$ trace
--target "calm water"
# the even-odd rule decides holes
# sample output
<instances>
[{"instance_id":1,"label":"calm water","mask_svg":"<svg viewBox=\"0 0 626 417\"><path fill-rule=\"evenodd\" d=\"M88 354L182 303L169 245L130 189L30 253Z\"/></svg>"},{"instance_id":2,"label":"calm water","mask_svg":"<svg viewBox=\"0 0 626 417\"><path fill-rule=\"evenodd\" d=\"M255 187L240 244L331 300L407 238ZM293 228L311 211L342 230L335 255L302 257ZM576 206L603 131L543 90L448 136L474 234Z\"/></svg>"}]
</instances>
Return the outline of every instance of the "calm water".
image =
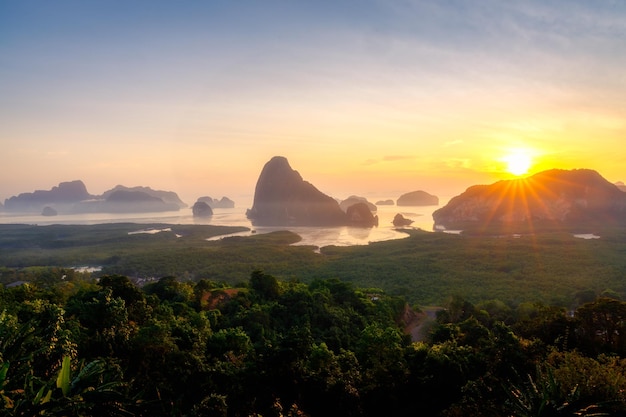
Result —
<instances>
[{"instance_id":1,"label":"calm water","mask_svg":"<svg viewBox=\"0 0 626 417\"><path fill-rule=\"evenodd\" d=\"M257 233L265 233L278 230L291 230L303 238L298 244L303 245L312 245L320 247L331 245L344 246L367 244L371 242L399 239L407 237L405 233L396 231L392 223L393 218L398 212L415 222L410 226L428 231L433 231L432 212L446 203L444 202L439 206L412 207L378 206L379 227L371 228L339 227L257 227L252 225L245 215L246 210L253 204L238 206L232 209L215 209L212 217L201 219L193 218L190 207L179 211L156 213L124 214L94 213L67 215L59 215L52 217L47 217L39 215L15 215L0 212L0 223L49 225L54 224L93 224L127 222L144 224L149 223L184 224L200 224L248 227L252 230L241 235L248 235L253 231Z\"/></svg>"}]
</instances>

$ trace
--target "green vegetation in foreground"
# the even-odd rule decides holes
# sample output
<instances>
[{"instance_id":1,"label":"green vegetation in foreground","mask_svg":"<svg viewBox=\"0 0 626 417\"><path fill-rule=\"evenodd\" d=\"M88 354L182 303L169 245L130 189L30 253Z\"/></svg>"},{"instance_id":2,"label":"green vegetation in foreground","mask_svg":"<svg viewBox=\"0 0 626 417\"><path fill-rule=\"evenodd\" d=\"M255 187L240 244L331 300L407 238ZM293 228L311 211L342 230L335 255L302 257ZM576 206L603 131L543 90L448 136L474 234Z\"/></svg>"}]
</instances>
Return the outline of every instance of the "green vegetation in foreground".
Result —
<instances>
[{"instance_id":1,"label":"green vegetation in foreground","mask_svg":"<svg viewBox=\"0 0 626 417\"><path fill-rule=\"evenodd\" d=\"M317 279L337 278L361 286L382 288L389 294L402 296L412 303L422 305L440 305L449 297L460 294L473 303L489 299L498 299L512 306L532 300L570 307L578 304L582 298L606 292L626 296L626 231L622 229L601 231L602 239L588 240L575 238L569 233L557 231L521 236L469 236L411 231L408 238L359 246L322 248L321 253L315 253L312 247L291 245L300 239L290 231L206 241L207 237L239 231L243 228L190 225L167 225L107 224L93 226L46 226L0 225L0 264L8 268L2 274L2 283L18 279L19 272L13 269L35 265L64 267L82 265L103 266L102 274L121 274L133 277L150 277L175 276L182 280L208 279L233 284L245 281L253 270L262 270L284 280L295 278L307 282ZM171 228L172 232L128 235L127 233L150 227L157 229Z\"/></svg>"},{"instance_id":2,"label":"green vegetation in foreground","mask_svg":"<svg viewBox=\"0 0 626 417\"><path fill-rule=\"evenodd\" d=\"M153 417L190 416L243 417L250 416L297 417L460 416L626 416L626 317L626 302L602 297L582 305L571 315L564 309L529 302L513 309L496 302L473 303L453 297L425 327L423 313L409 309L402 298L390 296L377 289L357 288L340 280L282 281L258 270L236 289L212 281L184 282L167 276L138 289L126 276L102 276L98 282L74 276L38 284L28 284L0 290L0 416L120 416Z\"/></svg>"}]
</instances>

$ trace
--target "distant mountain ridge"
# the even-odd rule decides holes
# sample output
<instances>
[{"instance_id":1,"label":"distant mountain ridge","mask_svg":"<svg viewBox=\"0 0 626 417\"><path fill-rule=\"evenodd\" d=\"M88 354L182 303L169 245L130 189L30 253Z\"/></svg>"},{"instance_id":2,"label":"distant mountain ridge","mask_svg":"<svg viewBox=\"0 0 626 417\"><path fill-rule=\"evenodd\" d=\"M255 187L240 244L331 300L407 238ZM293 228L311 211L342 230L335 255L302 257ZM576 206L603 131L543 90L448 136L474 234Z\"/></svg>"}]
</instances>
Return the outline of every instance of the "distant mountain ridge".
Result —
<instances>
[{"instance_id":1,"label":"distant mountain ridge","mask_svg":"<svg viewBox=\"0 0 626 417\"><path fill-rule=\"evenodd\" d=\"M104 192L101 197L103 199L108 200L110 195L116 192L122 191L131 192L139 192L144 193L150 196L156 197L160 199L165 203L176 204L180 208L185 208L189 206L182 201L176 193L172 191L154 190L152 188L143 186L128 187L121 185L117 185L112 189Z\"/></svg>"},{"instance_id":2,"label":"distant mountain ridge","mask_svg":"<svg viewBox=\"0 0 626 417\"><path fill-rule=\"evenodd\" d=\"M548 222L573 225L577 224L626 222L626 194L604 178L597 171L587 169L565 170L554 169L541 172L527 178L521 179L500 181L490 185L478 185L470 187L463 193L451 199L449 203L433 213L434 224L448 228L462 228L469 225L478 225L483 226L503 224Z\"/></svg>"},{"instance_id":3,"label":"distant mountain ridge","mask_svg":"<svg viewBox=\"0 0 626 417\"><path fill-rule=\"evenodd\" d=\"M168 191L154 190L149 187L127 187L119 185L99 196L90 194L82 181L76 179L75 181L63 182L49 190L38 190L31 193L23 193L5 200L4 209L11 212L40 213L44 207L52 208L60 214L95 213L99 212L106 213L128 213L174 211L187 206L178 196L175 192Z\"/></svg>"},{"instance_id":4,"label":"distant mountain ridge","mask_svg":"<svg viewBox=\"0 0 626 417\"><path fill-rule=\"evenodd\" d=\"M67 205L94 198L96 196L89 194L84 183L78 179L74 181L62 182L48 190L39 190L29 193L23 193L6 199L4 204L5 210L11 211L41 212L44 206L54 204L60 204Z\"/></svg>"}]
</instances>

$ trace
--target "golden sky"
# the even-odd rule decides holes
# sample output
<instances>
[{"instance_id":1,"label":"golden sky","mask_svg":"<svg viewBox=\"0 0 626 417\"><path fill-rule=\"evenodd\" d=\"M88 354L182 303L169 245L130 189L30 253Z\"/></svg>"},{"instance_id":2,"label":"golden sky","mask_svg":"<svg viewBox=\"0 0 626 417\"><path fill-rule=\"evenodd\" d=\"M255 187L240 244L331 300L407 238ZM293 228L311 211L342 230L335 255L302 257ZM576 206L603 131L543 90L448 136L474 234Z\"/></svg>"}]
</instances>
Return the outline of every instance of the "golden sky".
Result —
<instances>
[{"instance_id":1,"label":"golden sky","mask_svg":"<svg viewBox=\"0 0 626 417\"><path fill-rule=\"evenodd\" d=\"M588 168L598 170L608 181L626 181L626 3L611 1L377 1L313 2L297 1L125 2L40 1L0 3L0 201L22 192L51 188L59 182L82 179L91 193L98 194L118 184L176 191L187 203L201 195L224 196L252 195L261 168L274 155L284 155L303 177L326 193L342 199L351 194L397 197L401 193L421 189L437 195L458 194L470 185L511 178L529 163L528 174L551 168Z\"/></svg>"}]
</instances>

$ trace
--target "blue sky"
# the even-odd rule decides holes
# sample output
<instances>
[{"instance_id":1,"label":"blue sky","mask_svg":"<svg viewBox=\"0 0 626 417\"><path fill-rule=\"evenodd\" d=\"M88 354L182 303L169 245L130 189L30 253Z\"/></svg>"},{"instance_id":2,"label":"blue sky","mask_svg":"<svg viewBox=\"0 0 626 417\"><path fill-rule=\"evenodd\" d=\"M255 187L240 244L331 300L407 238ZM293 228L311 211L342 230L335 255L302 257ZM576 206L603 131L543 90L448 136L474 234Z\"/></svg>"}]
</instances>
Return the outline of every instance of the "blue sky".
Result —
<instances>
[{"instance_id":1,"label":"blue sky","mask_svg":"<svg viewBox=\"0 0 626 417\"><path fill-rule=\"evenodd\" d=\"M625 180L626 152L622 144L626 131L626 3L615 1L316 1L188 1L0 1L0 164L4 167L0 182L0 201L16 193L49 188L64 180L83 179L92 193L100 193L120 183L175 190L185 196L251 193L263 164L273 155L285 155L302 176L329 193L405 192L420 188L435 193L442 188L456 190L509 176L502 161L506 153L520 148L534 155L535 171L552 167L597 169L611 181Z\"/></svg>"}]
</instances>

